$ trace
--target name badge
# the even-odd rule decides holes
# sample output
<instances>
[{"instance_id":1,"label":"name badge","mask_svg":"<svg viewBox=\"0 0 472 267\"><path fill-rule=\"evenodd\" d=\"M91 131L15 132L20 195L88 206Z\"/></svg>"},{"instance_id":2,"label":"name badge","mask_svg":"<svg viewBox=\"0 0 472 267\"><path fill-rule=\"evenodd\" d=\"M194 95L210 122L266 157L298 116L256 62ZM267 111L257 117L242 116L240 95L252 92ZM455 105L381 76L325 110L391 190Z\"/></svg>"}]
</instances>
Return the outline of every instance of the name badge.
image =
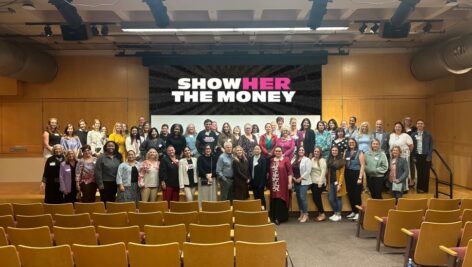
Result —
<instances>
[{"instance_id":1,"label":"name badge","mask_svg":"<svg viewBox=\"0 0 472 267\"><path fill-rule=\"evenodd\" d=\"M420 136L416 136L417 141L419 138L420 140Z\"/></svg>"},{"instance_id":2,"label":"name badge","mask_svg":"<svg viewBox=\"0 0 472 267\"><path fill-rule=\"evenodd\" d=\"M65 169L66 172L71 172L71 169Z\"/></svg>"},{"instance_id":3,"label":"name badge","mask_svg":"<svg viewBox=\"0 0 472 267\"><path fill-rule=\"evenodd\" d=\"M346 160L349 161L350 159L350 157L346 157Z\"/></svg>"},{"instance_id":4,"label":"name badge","mask_svg":"<svg viewBox=\"0 0 472 267\"><path fill-rule=\"evenodd\" d=\"M379 160L379 157L374 157L375 160Z\"/></svg>"},{"instance_id":5,"label":"name badge","mask_svg":"<svg viewBox=\"0 0 472 267\"><path fill-rule=\"evenodd\" d=\"M49 166L56 166L56 162L50 162Z\"/></svg>"}]
</instances>

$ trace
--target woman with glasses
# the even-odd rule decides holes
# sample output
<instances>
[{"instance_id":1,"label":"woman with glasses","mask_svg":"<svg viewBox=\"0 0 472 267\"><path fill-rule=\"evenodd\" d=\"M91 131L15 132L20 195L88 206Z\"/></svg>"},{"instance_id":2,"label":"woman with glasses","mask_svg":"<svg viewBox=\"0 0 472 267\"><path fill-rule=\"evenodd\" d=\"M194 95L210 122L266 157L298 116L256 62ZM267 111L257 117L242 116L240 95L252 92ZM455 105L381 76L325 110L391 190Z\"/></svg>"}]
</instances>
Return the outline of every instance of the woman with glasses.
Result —
<instances>
[{"instance_id":1,"label":"woman with glasses","mask_svg":"<svg viewBox=\"0 0 472 267\"><path fill-rule=\"evenodd\" d=\"M290 202L290 194L292 187L292 181L293 177L292 168L289 157L284 156L282 148L280 146L276 146L274 150L275 156L270 160L269 173L270 204L270 209L269 214L271 221L278 225L283 222L288 220L288 213ZM288 129L285 131L288 136Z\"/></svg>"},{"instance_id":2,"label":"woman with glasses","mask_svg":"<svg viewBox=\"0 0 472 267\"><path fill-rule=\"evenodd\" d=\"M63 195L60 189L60 165L64 160L63 149L60 144L55 144L52 149L53 155L47 159L45 164L44 169L41 185L41 189L45 194L44 202L48 204L58 204L63 203Z\"/></svg>"},{"instance_id":3,"label":"woman with glasses","mask_svg":"<svg viewBox=\"0 0 472 267\"><path fill-rule=\"evenodd\" d=\"M246 157L250 157L253 155L253 151L254 147L258 144L256 136L252 133L252 125L248 123L247 122L244 126L244 130L245 134L241 136L239 143L239 144L242 148L244 152Z\"/></svg>"},{"instance_id":4,"label":"woman with glasses","mask_svg":"<svg viewBox=\"0 0 472 267\"><path fill-rule=\"evenodd\" d=\"M294 154L295 148L295 142L293 138L291 138L289 128L285 127L282 127L281 132L281 137L277 139L276 147L277 146L281 148L283 152L283 156L288 158L290 162Z\"/></svg>"},{"instance_id":5,"label":"woman with glasses","mask_svg":"<svg viewBox=\"0 0 472 267\"><path fill-rule=\"evenodd\" d=\"M77 193L78 191L75 182L75 175L77 163L77 159L74 151L68 149L65 154L65 160L61 163L60 168L60 177L59 175L60 183L60 190L64 195L64 203L75 203L77 199Z\"/></svg>"},{"instance_id":6,"label":"woman with glasses","mask_svg":"<svg viewBox=\"0 0 472 267\"><path fill-rule=\"evenodd\" d=\"M359 211L357 207L361 205L361 197L363 185L363 181L365 174L365 157L363 152L359 150L357 142L354 138L348 138L348 144L349 148L345 151L344 158L346 162L345 175L346 187L351 207L352 212L347 216L347 218L357 222L359 215Z\"/></svg>"},{"instance_id":7,"label":"woman with glasses","mask_svg":"<svg viewBox=\"0 0 472 267\"><path fill-rule=\"evenodd\" d=\"M119 202L135 202L137 205L140 200L140 190L138 185L139 169L139 162L136 161L136 154L135 150L129 150L127 153L127 161L120 164L117 175L116 182L118 187L118 191L116 201Z\"/></svg>"}]
</instances>

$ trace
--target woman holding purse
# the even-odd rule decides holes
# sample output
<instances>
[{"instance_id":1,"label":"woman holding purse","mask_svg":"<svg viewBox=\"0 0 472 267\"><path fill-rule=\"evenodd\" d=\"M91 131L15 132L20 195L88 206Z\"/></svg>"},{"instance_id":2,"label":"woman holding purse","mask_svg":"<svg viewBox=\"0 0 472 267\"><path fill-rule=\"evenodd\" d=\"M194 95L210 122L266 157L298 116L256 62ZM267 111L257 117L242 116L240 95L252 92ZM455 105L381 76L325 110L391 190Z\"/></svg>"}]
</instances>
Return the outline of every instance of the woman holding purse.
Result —
<instances>
[{"instance_id":1,"label":"woman holding purse","mask_svg":"<svg viewBox=\"0 0 472 267\"><path fill-rule=\"evenodd\" d=\"M217 201L216 166L217 161L216 157L212 153L211 146L207 144L204 147L203 155L200 156L197 161L198 177L198 193L199 202L204 201Z\"/></svg>"},{"instance_id":2,"label":"woman holding purse","mask_svg":"<svg viewBox=\"0 0 472 267\"><path fill-rule=\"evenodd\" d=\"M393 196L398 203L398 198L402 198L403 192L406 188L406 183L409 173L409 168L407 160L401 156L401 148L396 145L392 147L391 152L392 157L390 163L390 167L389 180Z\"/></svg>"}]
</instances>

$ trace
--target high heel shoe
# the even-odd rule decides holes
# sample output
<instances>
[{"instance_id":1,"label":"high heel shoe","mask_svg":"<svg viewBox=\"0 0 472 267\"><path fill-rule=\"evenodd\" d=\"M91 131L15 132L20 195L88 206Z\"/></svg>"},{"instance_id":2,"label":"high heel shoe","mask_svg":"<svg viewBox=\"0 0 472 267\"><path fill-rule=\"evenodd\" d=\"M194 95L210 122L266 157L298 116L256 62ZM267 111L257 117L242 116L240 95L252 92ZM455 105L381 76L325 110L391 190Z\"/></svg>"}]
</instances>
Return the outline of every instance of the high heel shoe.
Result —
<instances>
[{"instance_id":1,"label":"high heel shoe","mask_svg":"<svg viewBox=\"0 0 472 267\"><path fill-rule=\"evenodd\" d=\"M307 222L308 218L308 215L304 214L300 221L300 223L304 223Z\"/></svg>"},{"instance_id":2,"label":"high heel shoe","mask_svg":"<svg viewBox=\"0 0 472 267\"><path fill-rule=\"evenodd\" d=\"M325 214L321 214L317 217L316 217L315 221L319 222L327 220L326 219L326 215Z\"/></svg>"}]
</instances>

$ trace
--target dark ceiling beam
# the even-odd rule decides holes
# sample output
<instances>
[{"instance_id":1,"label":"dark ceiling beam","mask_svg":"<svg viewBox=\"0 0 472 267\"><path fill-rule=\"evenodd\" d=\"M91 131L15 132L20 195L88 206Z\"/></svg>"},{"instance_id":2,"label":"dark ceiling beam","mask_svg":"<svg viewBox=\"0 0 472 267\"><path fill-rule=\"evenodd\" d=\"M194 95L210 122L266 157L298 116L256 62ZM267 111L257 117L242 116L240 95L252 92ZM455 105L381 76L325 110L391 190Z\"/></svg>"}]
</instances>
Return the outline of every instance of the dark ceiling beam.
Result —
<instances>
[{"instance_id":1,"label":"dark ceiling beam","mask_svg":"<svg viewBox=\"0 0 472 267\"><path fill-rule=\"evenodd\" d=\"M56 8L61 14L67 23L72 29L78 29L82 24L82 19L78 13L76 7L72 5L72 0L49 0L49 3L55 6Z\"/></svg>"}]
</instances>

